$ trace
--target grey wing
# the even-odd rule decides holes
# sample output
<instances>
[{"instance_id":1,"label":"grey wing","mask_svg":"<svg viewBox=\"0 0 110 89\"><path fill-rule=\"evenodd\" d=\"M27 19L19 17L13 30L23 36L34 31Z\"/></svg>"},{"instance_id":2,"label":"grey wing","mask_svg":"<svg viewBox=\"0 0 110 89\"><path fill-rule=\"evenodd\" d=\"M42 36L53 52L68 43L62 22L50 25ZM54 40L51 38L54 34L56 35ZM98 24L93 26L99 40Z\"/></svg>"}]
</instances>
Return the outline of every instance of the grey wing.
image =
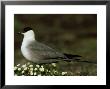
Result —
<instances>
[{"instance_id":1,"label":"grey wing","mask_svg":"<svg viewBox=\"0 0 110 89\"><path fill-rule=\"evenodd\" d=\"M52 48L44 44L34 41L30 43L32 44L29 45L29 49L31 49L32 50L34 55L37 55L37 58L39 55L40 58L45 59L49 59L53 58L51 59L60 58L65 58L65 57L62 53L58 52Z\"/></svg>"}]
</instances>

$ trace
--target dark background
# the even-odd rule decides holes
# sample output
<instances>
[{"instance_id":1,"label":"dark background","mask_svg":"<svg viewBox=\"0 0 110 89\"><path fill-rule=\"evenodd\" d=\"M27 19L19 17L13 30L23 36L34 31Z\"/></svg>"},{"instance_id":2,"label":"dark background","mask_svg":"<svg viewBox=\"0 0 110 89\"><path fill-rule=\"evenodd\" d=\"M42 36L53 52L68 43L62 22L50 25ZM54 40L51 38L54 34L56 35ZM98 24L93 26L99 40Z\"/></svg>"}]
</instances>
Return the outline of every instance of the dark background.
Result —
<instances>
[{"instance_id":1,"label":"dark background","mask_svg":"<svg viewBox=\"0 0 110 89\"><path fill-rule=\"evenodd\" d=\"M14 33L15 37L14 42L15 52L15 59L14 64L23 64L27 62L27 60L23 57L21 53L20 48L22 42L23 36L17 35L17 32L22 31L24 27L32 27L35 32L36 36L36 40L45 44L61 52L73 54L77 54L82 56L81 60L86 61L97 62L97 15L95 14L15 14L14 19ZM61 62L62 63L58 63L59 68L64 71L64 70L69 72L72 75L97 75L97 64L92 63L80 62L73 62L69 63Z\"/></svg>"}]
</instances>

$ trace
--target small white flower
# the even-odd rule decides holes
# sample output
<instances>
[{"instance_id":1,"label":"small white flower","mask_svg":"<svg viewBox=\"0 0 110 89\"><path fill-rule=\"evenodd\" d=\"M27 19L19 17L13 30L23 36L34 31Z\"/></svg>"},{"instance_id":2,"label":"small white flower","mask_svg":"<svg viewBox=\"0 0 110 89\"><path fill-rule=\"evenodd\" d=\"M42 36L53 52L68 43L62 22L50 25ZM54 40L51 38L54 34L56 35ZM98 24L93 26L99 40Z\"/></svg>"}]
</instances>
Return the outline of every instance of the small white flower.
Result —
<instances>
[{"instance_id":1,"label":"small white flower","mask_svg":"<svg viewBox=\"0 0 110 89\"><path fill-rule=\"evenodd\" d=\"M17 67L14 67L14 70L17 70Z\"/></svg>"},{"instance_id":2,"label":"small white flower","mask_svg":"<svg viewBox=\"0 0 110 89\"><path fill-rule=\"evenodd\" d=\"M67 72L62 72L62 76L63 75L67 74Z\"/></svg>"},{"instance_id":3,"label":"small white flower","mask_svg":"<svg viewBox=\"0 0 110 89\"><path fill-rule=\"evenodd\" d=\"M52 63L52 66L55 67L56 67L56 63Z\"/></svg>"},{"instance_id":4,"label":"small white flower","mask_svg":"<svg viewBox=\"0 0 110 89\"><path fill-rule=\"evenodd\" d=\"M24 72L25 71L22 71L22 75Z\"/></svg>"},{"instance_id":5,"label":"small white flower","mask_svg":"<svg viewBox=\"0 0 110 89\"><path fill-rule=\"evenodd\" d=\"M18 71L21 71L21 68L18 68Z\"/></svg>"},{"instance_id":6,"label":"small white flower","mask_svg":"<svg viewBox=\"0 0 110 89\"><path fill-rule=\"evenodd\" d=\"M37 69L38 68L33 69L36 71Z\"/></svg>"},{"instance_id":7,"label":"small white flower","mask_svg":"<svg viewBox=\"0 0 110 89\"><path fill-rule=\"evenodd\" d=\"M38 68L41 66L37 65L35 66Z\"/></svg>"},{"instance_id":8,"label":"small white flower","mask_svg":"<svg viewBox=\"0 0 110 89\"><path fill-rule=\"evenodd\" d=\"M44 70L43 66L42 68L39 68L39 69L42 73Z\"/></svg>"},{"instance_id":9,"label":"small white flower","mask_svg":"<svg viewBox=\"0 0 110 89\"><path fill-rule=\"evenodd\" d=\"M25 67L24 70L27 70L29 68Z\"/></svg>"},{"instance_id":10,"label":"small white flower","mask_svg":"<svg viewBox=\"0 0 110 89\"><path fill-rule=\"evenodd\" d=\"M33 75L33 72L31 70L30 75Z\"/></svg>"},{"instance_id":11,"label":"small white flower","mask_svg":"<svg viewBox=\"0 0 110 89\"><path fill-rule=\"evenodd\" d=\"M21 66L24 68L26 67L26 64Z\"/></svg>"},{"instance_id":12,"label":"small white flower","mask_svg":"<svg viewBox=\"0 0 110 89\"><path fill-rule=\"evenodd\" d=\"M30 71L33 71L33 68L30 68Z\"/></svg>"},{"instance_id":13,"label":"small white flower","mask_svg":"<svg viewBox=\"0 0 110 89\"><path fill-rule=\"evenodd\" d=\"M29 65L29 67L33 67L33 65Z\"/></svg>"},{"instance_id":14,"label":"small white flower","mask_svg":"<svg viewBox=\"0 0 110 89\"><path fill-rule=\"evenodd\" d=\"M20 64L16 65L19 66L20 66Z\"/></svg>"},{"instance_id":15,"label":"small white flower","mask_svg":"<svg viewBox=\"0 0 110 89\"><path fill-rule=\"evenodd\" d=\"M46 70L47 72L49 71L47 70Z\"/></svg>"},{"instance_id":16,"label":"small white flower","mask_svg":"<svg viewBox=\"0 0 110 89\"><path fill-rule=\"evenodd\" d=\"M43 65L40 67L43 68Z\"/></svg>"},{"instance_id":17,"label":"small white flower","mask_svg":"<svg viewBox=\"0 0 110 89\"><path fill-rule=\"evenodd\" d=\"M35 73L34 71L34 75L37 75L36 71Z\"/></svg>"}]
</instances>

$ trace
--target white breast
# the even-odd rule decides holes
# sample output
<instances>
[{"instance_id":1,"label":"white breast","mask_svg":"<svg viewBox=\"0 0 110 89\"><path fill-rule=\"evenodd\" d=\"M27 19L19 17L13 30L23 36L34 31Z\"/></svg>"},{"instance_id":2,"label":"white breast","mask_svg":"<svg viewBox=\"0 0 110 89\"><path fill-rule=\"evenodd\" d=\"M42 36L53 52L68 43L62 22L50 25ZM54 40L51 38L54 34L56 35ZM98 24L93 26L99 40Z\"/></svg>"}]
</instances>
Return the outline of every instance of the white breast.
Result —
<instances>
[{"instance_id":1,"label":"white breast","mask_svg":"<svg viewBox=\"0 0 110 89\"><path fill-rule=\"evenodd\" d=\"M31 57L30 52L28 48L29 42L27 41L23 41L21 47L21 51L23 55L27 60L31 60Z\"/></svg>"},{"instance_id":2,"label":"white breast","mask_svg":"<svg viewBox=\"0 0 110 89\"><path fill-rule=\"evenodd\" d=\"M23 41L21 47L21 51L24 57L28 60L32 60L32 56L30 52L29 45L34 39L35 41L35 36L33 31L31 30L25 33L23 33L24 36Z\"/></svg>"},{"instance_id":3,"label":"white breast","mask_svg":"<svg viewBox=\"0 0 110 89\"><path fill-rule=\"evenodd\" d=\"M22 44L21 49L21 51L23 55L26 59L31 60L30 54L28 48L26 48L27 45Z\"/></svg>"}]
</instances>

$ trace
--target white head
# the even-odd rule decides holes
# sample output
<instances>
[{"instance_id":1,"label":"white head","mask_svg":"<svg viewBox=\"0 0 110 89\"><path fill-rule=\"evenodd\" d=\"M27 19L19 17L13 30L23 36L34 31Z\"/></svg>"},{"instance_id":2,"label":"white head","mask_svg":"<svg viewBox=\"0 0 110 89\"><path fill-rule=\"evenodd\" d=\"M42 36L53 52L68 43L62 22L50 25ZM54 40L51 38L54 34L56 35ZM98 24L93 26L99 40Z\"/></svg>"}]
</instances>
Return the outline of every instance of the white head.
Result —
<instances>
[{"instance_id":1,"label":"white head","mask_svg":"<svg viewBox=\"0 0 110 89\"><path fill-rule=\"evenodd\" d=\"M31 29L33 28L27 27L25 28L24 28L23 32L19 32L19 34L23 34L24 36L24 40L35 40L35 35L33 30Z\"/></svg>"}]
</instances>

